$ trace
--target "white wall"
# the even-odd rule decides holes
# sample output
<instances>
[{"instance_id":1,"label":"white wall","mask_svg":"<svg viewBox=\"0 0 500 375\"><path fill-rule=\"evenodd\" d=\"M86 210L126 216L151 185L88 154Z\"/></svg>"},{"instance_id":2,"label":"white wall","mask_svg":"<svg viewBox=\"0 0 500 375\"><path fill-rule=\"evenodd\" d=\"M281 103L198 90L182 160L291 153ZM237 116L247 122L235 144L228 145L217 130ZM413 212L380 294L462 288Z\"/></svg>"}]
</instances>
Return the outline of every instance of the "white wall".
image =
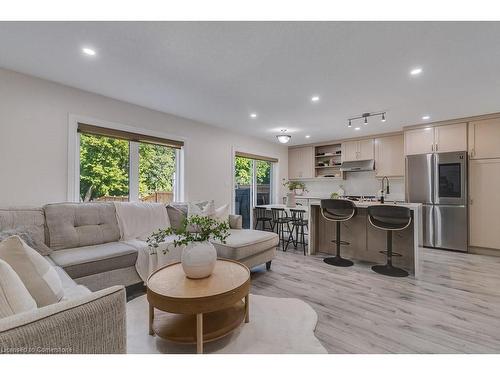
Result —
<instances>
[{"instance_id":1,"label":"white wall","mask_svg":"<svg viewBox=\"0 0 500 375\"><path fill-rule=\"evenodd\" d=\"M68 126L70 114L88 117L182 137L186 139L185 166L185 198L191 200L214 198L217 204L229 203L232 195L232 149L278 158L279 162L277 181L287 178L288 151L286 147L259 139L241 135L219 128L102 96L0 68L0 206L25 205L37 206L52 202L67 201L68 167Z\"/></svg>"}]
</instances>

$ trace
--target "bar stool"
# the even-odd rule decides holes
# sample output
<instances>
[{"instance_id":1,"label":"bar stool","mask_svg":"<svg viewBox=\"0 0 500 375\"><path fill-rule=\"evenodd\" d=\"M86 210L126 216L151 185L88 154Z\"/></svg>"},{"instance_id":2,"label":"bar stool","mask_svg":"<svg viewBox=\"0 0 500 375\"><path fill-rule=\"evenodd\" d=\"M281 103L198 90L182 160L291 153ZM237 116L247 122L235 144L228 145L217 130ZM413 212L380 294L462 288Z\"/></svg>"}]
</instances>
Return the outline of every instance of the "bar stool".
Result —
<instances>
[{"instance_id":1,"label":"bar stool","mask_svg":"<svg viewBox=\"0 0 500 375\"><path fill-rule=\"evenodd\" d=\"M406 229L411 223L411 213L408 207L384 205L378 205L374 206L368 207L368 218L371 225L387 232L387 251L382 251L380 252L387 255L387 263L384 265L376 265L371 267L373 271L387 276L398 277L408 277L408 272L400 268L394 267L392 264L392 257L401 255L402 254L392 252L393 243L392 239L393 231L400 231Z\"/></svg>"},{"instance_id":2,"label":"bar stool","mask_svg":"<svg viewBox=\"0 0 500 375\"><path fill-rule=\"evenodd\" d=\"M336 239L331 241L336 244L336 256L325 258L324 262L331 265L342 267L348 267L353 265L352 261L341 257L341 245L348 245L351 243L341 240L341 222L347 221L353 218L357 213L357 209L353 201L345 199L325 199L320 201L321 213L324 219L329 221L336 222Z\"/></svg>"},{"instance_id":3,"label":"bar stool","mask_svg":"<svg viewBox=\"0 0 500 375\"><path fill-rule=\"evenodd\" d=\"M304 217L306 211L302 209L290 209L291 217L291 230L286 244L285 251L287 250L291 241L293 244L295 249L297 249L297 245L301 244L303 248L304 255L306 255L306 245L305 236L306 234L304 228L308 228L308 221ZM295 237L293 236L295 232Z\"/></svg>"},{"instance_id":4,"label":"bar stool","mask_svg":"<svg viewBox=\"0 0 500 375\"><path fill-rule=\"evenodd\" d=\"M272 216L273 227L278 235L282 245L282 250L285 251L285 224L286 226L286 233L290 233L290 228L289 224L291 220L284 208L271 208Z\"/></svg>"},{"instance_id":5,"label":"bar stool","mask_svg":"<svg viewBox=\"0 0 500 375\"><path fill-rule=\"evenodd\" d=\"M271 217L267 216L267 212L266 208L257 206L254 208L255 216L255 224L254 229L257 229L259 223L261 223L262 230L265 231L266 229L266 223L270 224L269 225L269 229L273 232L273 225L272 221L273 219Z\"/></svg>"}]
</instances>

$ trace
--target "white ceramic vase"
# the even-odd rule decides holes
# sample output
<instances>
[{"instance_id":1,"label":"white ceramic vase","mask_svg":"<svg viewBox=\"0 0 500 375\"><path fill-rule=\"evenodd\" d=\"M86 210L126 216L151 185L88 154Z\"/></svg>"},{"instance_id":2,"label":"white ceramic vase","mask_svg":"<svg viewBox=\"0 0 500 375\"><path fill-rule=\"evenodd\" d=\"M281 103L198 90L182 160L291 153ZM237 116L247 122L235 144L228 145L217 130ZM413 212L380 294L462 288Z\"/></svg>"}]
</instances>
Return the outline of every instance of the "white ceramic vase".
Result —
<instances>
[{"instance_id":1,"label":"white ceramic vase","mask_svg":"<svg viewBox=\"0 0 500 375\"><path fill-rule=\"evenodd\" d=\"M295 193L293 192L289 192L288 194L287 192L286 205L288 207L295 207L296 205Z\"/></svg>"},{"instance_id":2,"label":"white ceramic vase","mask_svg":"<svg viewBox=\"0 0 500 375\"><path fill-rule=\"evenodd\" d=\"M197 279L204 278L210 276L215 266L217 258L217 253L215 248L210 242L191 242L186 246L182 252L181 259L182 266L185 273L188 278Z\"/></svg>"}]
</instances>

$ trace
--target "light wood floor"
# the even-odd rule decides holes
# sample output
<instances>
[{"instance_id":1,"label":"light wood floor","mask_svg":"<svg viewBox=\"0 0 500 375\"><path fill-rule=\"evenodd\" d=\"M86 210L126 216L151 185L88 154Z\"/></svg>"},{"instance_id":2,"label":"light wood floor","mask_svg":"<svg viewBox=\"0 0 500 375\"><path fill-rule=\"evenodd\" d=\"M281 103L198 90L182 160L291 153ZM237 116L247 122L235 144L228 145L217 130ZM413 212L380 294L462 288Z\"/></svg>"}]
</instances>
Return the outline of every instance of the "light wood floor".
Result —
<instances>
[{"instance_id":1,"label":"light wood floor","mask_svg":"<svg viewBox=\"0 0 500 375\"><path fill-rule=\"evenodd\" d=\"M357 264L349 268L339 268L325 264L321 255L304 257L299 250L283 253L280 249L269 273L259 268L252 276L252 293L277 297L295 297L308 302L318 314L316 335L330 353L500 353L500 258L427 249L422 249L424 260L423 278L419 281L412 278L391 278L373 273L368 264Z\"/></svg>"}]
</instances>

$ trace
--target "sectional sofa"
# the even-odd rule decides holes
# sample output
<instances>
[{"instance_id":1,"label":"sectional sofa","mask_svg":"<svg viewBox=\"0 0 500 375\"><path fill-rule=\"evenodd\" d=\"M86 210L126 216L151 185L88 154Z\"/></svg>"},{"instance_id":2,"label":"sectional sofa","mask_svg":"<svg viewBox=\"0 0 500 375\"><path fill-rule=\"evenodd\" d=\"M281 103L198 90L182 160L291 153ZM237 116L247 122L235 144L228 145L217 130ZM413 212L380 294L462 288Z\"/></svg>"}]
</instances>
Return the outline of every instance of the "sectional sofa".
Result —
<instances>
[{"instance_id":1,"label":"sectional sofa","mask_svg":"<svg viewBox=\"0 0 500 375\"><path fill-rule=\"evenodd\" d=\"M41 208L0 208L0 232L8 230L27 232L34 243L46 245L46 258L58 272L63 283L65 296L61 302L32 311L0 319L0 352L31 347L48 348L68 348L72 353L125 353L125 291L123 287L143 283L151 271L163 265L180 259L180 248L165 254L153 254L145 242L138 239L121 241L114 203L60 203L47 205ZM250 267L265 263L269 270L279 239L275 233L241 229L241 217L232 214L229 219L231 228L230 235L225 244L214 242L219 257L238 260ZM184 204L166 207L172 226L179 225L187 210Z\"/></svg>"}]
</instances>

